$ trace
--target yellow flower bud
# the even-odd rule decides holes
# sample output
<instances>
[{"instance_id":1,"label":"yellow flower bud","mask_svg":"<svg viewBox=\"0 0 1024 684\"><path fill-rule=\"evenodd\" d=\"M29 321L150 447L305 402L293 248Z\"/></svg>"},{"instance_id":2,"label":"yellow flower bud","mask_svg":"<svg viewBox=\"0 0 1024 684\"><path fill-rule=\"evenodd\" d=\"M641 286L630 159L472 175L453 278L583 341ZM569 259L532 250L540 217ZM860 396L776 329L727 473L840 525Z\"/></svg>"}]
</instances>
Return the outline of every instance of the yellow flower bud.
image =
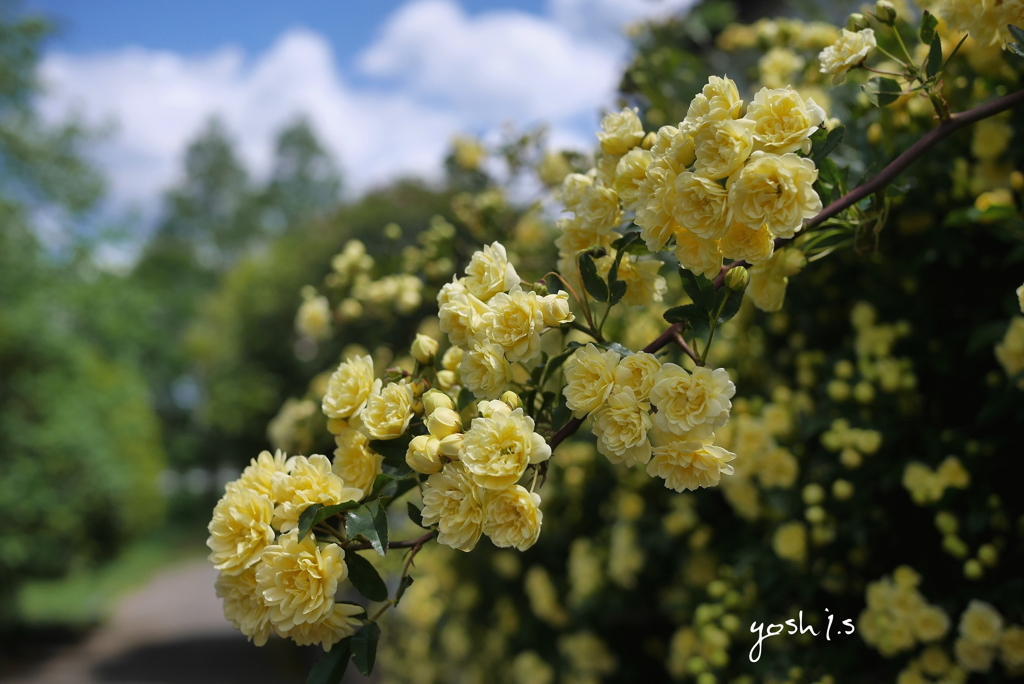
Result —
<instances>
[{"instance_id":1,"label":"yellow flower bud","mask_svg":"<svg viewBox=\"0 0 1024 684\"><path fill-rule=\"evenodd\" d=\"M941 511L935 515L935 524L937 529L944 534L952 535L958 531L959 524L955 515L947 511Z\"/></svg>"},{"instance_id":2,"label":"yellow flower bud","mask_svg":"<svg viewBox=\"0 0 1024 684\"><path fill-rule=\"evenodd\" d=\"M422 334L417 334L411 348L411 352L414 358L421 364L428 364L437 353L439 348L438 340Z\"/></svg>"},{"instance_id":3,"label":"yellow flower bud","mask_svg":"<svg viewBox=\"0 0 1024 684\"><path fill-rule=\"evenodd\" d=\"M990 544L983 544L978 550L978 558L981 563L988 566L994 566L998 559L998 551L994 545Z\"/></svg>"},{"instance_id":4,"label":"yellow flower bud","mask_svg":"<svg viewBox=\"0 0 1024 684\"><path fill-rule=\"evenodd\" d=\"M453 400L448 395L441 391L436 389L430 389L424 394L422 398L424 409L424 417L429 416L438 408L454 409L455 407Z\"/></svg>"},{"instance_id":5,"label":"yellow flower bud","mask_svg":"<svg viewBox=\"0 0 1024 684\"><path fill-rule=\"evenodd\" d=\"M847 29L851 31L860 31L869 27L869 23L866 17L860 13L853 13L848 18L847 25Z\"/></svg>"},{"instance_id":6,"label":"yellow flower bud","mask_svg":"<svg viewBox=\"0 0 1024 684\"><path fill-rule=\"evenodd\" d=\"M439 407L429 414L425 422L428 431L431 435L439 440L443 439L453 434L461 432L462 426L461 417L456 411L451 408Z\"/></svg>"},{"instance_id":7,"label":"yellow flower bud","mask_svg":"<svg viewBox=\"0 0 1024 684\"><path fill-rule=\"evenodd\" d=\"M875 14L879 21L885 24L890 25L894 23L897 16L896 10L892 3L887 0L877 0L875 7Z\"/></svg>"},{"instance_id":8,"label":"yellow flower bud","mask_svg":"<svg viewBox=\"0 0 1024 684\"><path fill-rule=\"evenodd\" d=\"M833 483L832 492L834 497L838 500L842 501L847 500L852 497L854 490L853 484L846 480L842 479L838 479Z\"/></svg>"},{"instance_id":9,"label":"yellow flower bud","mask_svg":"<svg viewBox=\"0 0 1024 684\"><path fill-rule=\"evenodd\" d=\"M805 518L812 523L822 523L826 518L826 513L823 507L815 505L806 509L805 514Z\"/></svg>"},{"instance_id":10,"label":"yellow flower bud","mask_svg":"<svg viewBox=\"0 0 1024 684\"><path fill-rule=\"evenodd\" d=\"M448 370L437 371L436 378L438 387L442 390L448 391L459 382L458 381L455 372Z\"/></svg>"},{"instance_id":11,"label":"yellow flower bud","mask_svg":"<svg viewBox=\"0 0 1024 684\"><path fill-rule=\"evenodd\" d=\"M970 559L964 563L964 574L966 578L973 580L979 579L983 576L984 572L983 568L980 562L975 559Z\"/></svg>"},{"instance_id":12,"label":"yellow flower bud","mask_svg":"<svg viewBox=\"0 0 1024 684\"><path fill-rule=\"evenodd\" d=\"M445 437L440 440L439 450L442 455L454 460L460 460L463 447L464 434L460 433L455 433Z\"/></svg>"},{"instance_id":13,"label":"yellow flower bud","mask_svg":"<svg viewBox=\"0 0 1024 684\"><path fill-rule=\"evenodd\" d=\"M825 497L825 492L821 485L814 483L812 483L805 486L802 492L802 496L804 503L810 506L821 503Z\"/></svg>"},{"instance_id":14,"label":"yellow flower bud","mask_svg":"<svg viewBox=\"0 0 1024 684\"><path fill-rule=\"evenodd\" d=\"M522 399L513 391L510 390L503 393L501 397L501 401L508 405L513 410L523 407Z\"/></svg>"},{"instance_id":15,"label":"yellow flower bud","mask_svg":"<svg viewBox=\"0 0 1024 684\"><path fill-rule=\"evenodd\" d=\"M750 277L749 273L745 267L738 266L730 269L726 274L724 281L726 286L733 292L741 292L746 288L749 283Z\"/></svg>"},{"instance_id":16,"label":"yellow flower bud","mask_svg":"<svg viewBox=\"0 0 1024 684\"><path fill-rule=\"evenodd\" d=\"M854 469L860 466L863 460L861 454L854 449L847 447L841 451L839 460L846 468Z\"/></svg>"},{"instance_id":17,"label":"yellow flower bud","mask_svg":"<svg viewBox=\"0 0 1024 684\"><path fill-rule=\"evenodd\" d=\"M414 471L425 474L432 474L441 470L442 464L439 455L439 439L429 435L420 435L413 438L410 442L406 457L406 462Z\"/></svg>"}]
</instances>

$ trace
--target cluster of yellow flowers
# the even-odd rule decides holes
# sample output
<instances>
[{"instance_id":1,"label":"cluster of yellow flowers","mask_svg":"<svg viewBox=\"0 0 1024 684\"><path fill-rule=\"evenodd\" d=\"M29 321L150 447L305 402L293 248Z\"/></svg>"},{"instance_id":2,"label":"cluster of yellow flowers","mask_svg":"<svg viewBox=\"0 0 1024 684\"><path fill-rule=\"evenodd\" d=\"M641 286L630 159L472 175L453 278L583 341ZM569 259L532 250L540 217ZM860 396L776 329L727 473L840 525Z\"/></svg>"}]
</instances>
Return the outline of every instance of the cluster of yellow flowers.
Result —
<instances>
[{"instance_id":1,"label":"cluster of yellow flowers","mask_svg":"<svg viewBox=\"0 0 1024 684\"><path fill-rule=\"evenodd\" d=\"M949 630L950 622L948 615L939 607L928 603L918 589L921 579L920 575L909 566L899 566L894 573L868 585L866 596L867 607L860 615L857 622L858 631L866 643L875 647L885 656L890 657L900 652L913 648L916 643L930 643L942 639Z\"/></svg>"},{"instance_id":2,"label":"cluster of yellow flowers","mask_svg":"<svg viewBox=\"0 0 1024 684\"><path fill-rule=\"evenodd\" d=\"M328 339L332 333L333 315L329 301L325 296L318 294L313 286L306 286L302 288L301 294L303 301L296 313L295 325L296 331L301 335L319 342Z\"/></svg>"},{"instance_id":3,"label":"cluster of yellow flowers","mask_svg":"<svg viewBox=\"0 0 1024 684\"><path fill-rule=\"evenodd\" d=\"M972 600L961 617L958 629L959 635L954 645L957 663L967 672L987 672L991 670L997 651L1000 656L1007 674L1011 676L1019 676L1024 673L1024 628L1018 625L1004 626L1004 619L993 606L983 601Z\"/></svg>"},{"instance_id":4,"label":"cluster of yellow flowers","mask_svg":"<svg viewBox=\"0 0 1024 684\"><path fill-rule=\"evenodd\" d=\"M937 15L944 19L952 30L966 32L982 46L1000 45L1005 46L1012 38L1008 29L1008 25L1024 26L1024 4L1018 0L940 0L935 9Z\"/></svg>"},{"instance_id":5,"label":"cluster of yellow flowers","mask_svg":"<svg viewBox=\"0 0 1024 684\"><path fill-rule=\"evenodd\" d=\"M564 292L541 296L531 290L522 290L521 281L502 244L496 242L475 253L466 269L466 275L443 286L438 294L440 329L447 334L452 345L462 350L459 368L460 382L480 399L498 399L512 378L512 363L527 363L540 356L542 332L573 321L575 316L569 311L568 294Z\"/></svg>"},{"instance_id":6,"label":"cluster of yellow flowers","mask_svg":"<svg viewBox=\"0 0 1024 684\"><path fill-rule=\"evenodd\" d=\"M718 48L728 52L759 47L768 48L786 47L801 50L819 50L835 42L839 34L839 29L827 22L810 22L789 18L762 18L751 24L730 24L717 36L716 43Z\"/></svg>"},{"instance_id":7,"label":"cluster of yellow flowers","mask_svg":"<svg viewBox=\"0 0 1024 684\"><path fill-rule=\"evenodd\" d=\"M283 454L264 452L247 467L238 480L230 483L215 509L209 528L210 560L220 573L216 583L217 595L223 599L225 616L257 645L263 645L271 633L287 637L302 645L320 643L327 652L340 640L352 635L359 625L362 608L334 601L339 584L349 576L343 548L333 544L319 544L312 533L299 542L297 528L300 512L312 503L333 504L362 499L363 491L349 486L332 469L330 461L323 455L287 457Z\"/></svg>"},{"instance_id":8,"label":"cluster of yellow flowers","mask_svg":"<svg viewBox=\"0 0 1024 684\"><path fill-rule=\"evenodd\" d=\"M847 419L835 419L829 429L821 435L821 444L830 451L839 453L839 460L845 467L853 469L859 467L863 461L863 456L871 455L877 452L881 445L881 433L870 429L852 428Z\"/></svg>"},{"instance_id":9,"label":"cluster of yellow flowers","mask_svg":"<svg viewBox=\"0 0 1024 684\"><path fill-rule=\"evenodd\" d=\"M947 488L966 489L970 483L970 475L958 458L954 456L948 456L939 466L937 470L933 470L925 464L915 461L908 463L904 471L902 482L904 487L909 491L914 502L919 505L925 505L939 501Z\"/></svg>"},{"instance_id":10,"label":"cluster of yellow flowers","mask_svg":"<svg viewBox=\"0 0 1024 684\"><path fill-rule=\"evenodd\" d=\"M727 424L736 388L725 370L699 367L691 372L673 363L662 364L655 356L641 351L626 356L588 344L576 351L565 365L566 384L563 390L567 406L579 418L591 413L598 451L615 463L646 464L649 475L663 478L670 489L680 491L718 485L722 474L731 474L733 470L729 463L736 455L714 444L714 429ZM651 436L658 445L652 447Z\"/></svg>"}]
</instances>

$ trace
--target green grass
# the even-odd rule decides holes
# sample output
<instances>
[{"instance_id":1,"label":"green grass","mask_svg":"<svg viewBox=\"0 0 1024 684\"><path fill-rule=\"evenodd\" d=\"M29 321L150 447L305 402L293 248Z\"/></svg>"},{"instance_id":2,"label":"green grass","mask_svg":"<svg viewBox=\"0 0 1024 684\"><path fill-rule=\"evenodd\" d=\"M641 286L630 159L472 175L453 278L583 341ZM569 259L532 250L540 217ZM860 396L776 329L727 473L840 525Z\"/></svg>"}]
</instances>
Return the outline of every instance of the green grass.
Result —
<instances>
[{"instance_id":1,"label":"green grass","mask_svg":"<svg viewBox=\"0 0 1024 684\"><path fill-rule=\"evenodd\" d=\"M144 584L161 570L179 562L203 557L207 552L201 541L192 536L186 537L170 531L156 537L140 541L127 548L118 556L103 566L76 572L58 580L38 581L25 584L19 592L18 606L21 617L27 624L42 625L58 624L79 627L85 627L96 623L108 615L121 597Z\"/></svg>"}]
</instances>

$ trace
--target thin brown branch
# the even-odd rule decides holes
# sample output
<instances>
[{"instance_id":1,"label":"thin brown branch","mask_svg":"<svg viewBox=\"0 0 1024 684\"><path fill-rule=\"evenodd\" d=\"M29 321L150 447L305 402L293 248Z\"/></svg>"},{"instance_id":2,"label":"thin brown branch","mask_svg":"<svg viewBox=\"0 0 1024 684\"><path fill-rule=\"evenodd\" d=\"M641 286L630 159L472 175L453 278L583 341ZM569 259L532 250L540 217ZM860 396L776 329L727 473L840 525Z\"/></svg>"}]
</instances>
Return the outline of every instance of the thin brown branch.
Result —
<instances>
[{"instance_id":1,"label":"thin brown branch","mask_svg":"<svg viewBox=\"0 0 1024 684\"><path fill-rule=\"evenodd\" d=\"M429 541L435 535L432 531L414 539L389 542L388 549L407 548L414 548L422 545ZM373 548L371 543L355 543L345 545L344 548L349 551L356 551L367 550Z\"/></svg>"},{"instance_id":2,"label":"thin brown branch","mask_svg":"<svg viewBox=\"0 0 1024 684\"><path fill-rule=\"evenodd\" d=\"M700 358L685 341L680 331L674 331L673 339L680 348L694 361L697 366L703 366L704 364Z\"/></svg>"},{"instance_id":3,"label":"thin brown branch","mask_svg":"<svg viewBox=\"0 0 1024 684\"><path fill-rule=\"evenodd\" d=\"M961 128L998 114L1024 102L1024 90L1020 90L966 111L954 114L916 142L888 165L876 176L823 209L819 214L805 223L804 228L809 229L835 216L861 200L881 190L893 181L908 167L932 147Z\"/></svg>"}]
</instances>

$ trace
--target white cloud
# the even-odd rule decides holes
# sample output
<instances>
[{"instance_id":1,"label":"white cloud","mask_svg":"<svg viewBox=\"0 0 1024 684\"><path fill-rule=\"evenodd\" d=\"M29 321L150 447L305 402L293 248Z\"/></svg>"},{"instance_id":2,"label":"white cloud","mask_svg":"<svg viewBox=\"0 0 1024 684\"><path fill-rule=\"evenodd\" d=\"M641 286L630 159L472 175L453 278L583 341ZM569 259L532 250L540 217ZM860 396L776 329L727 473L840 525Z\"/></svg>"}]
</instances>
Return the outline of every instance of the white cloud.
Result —
<instances>
[{"instance_id":1,"label":"white cloud","mask_svg":"<svg viewBox=\"0 0 1024 684\"><path fill-rule=\"evenodd\" d=\"M399 8L385 23L378 38L357 58L356 67L369 85L355 87L339 73L329 44L317 33L303 29L285 32L268 51L251 59L231 46L206 56L192 57L135 47L94 55L49 54L41 64L41 76L48 88L39 105L44 115L55 121L74 111L92 125L115 124L114 133L96 148L97 159L111 179L112 200L117 207L138 206L151 217L159 205L159 193L176 179L184 147L210 115L220 115L233 135L244 159L259 175L269 168L274 131L303 112L343 166L350 192L357 193L401 175L436 176L450 137L463 129L486 135L508 120L523 126L543 121L552 125L552 142L565 145L589 146L599 107L611 105L628 46L620 33L625 23L687 5L688 0L551 0L545 17L514 11L492 11L469 17L454 0L414 0Z\"/></svg>"}]
</instances>

